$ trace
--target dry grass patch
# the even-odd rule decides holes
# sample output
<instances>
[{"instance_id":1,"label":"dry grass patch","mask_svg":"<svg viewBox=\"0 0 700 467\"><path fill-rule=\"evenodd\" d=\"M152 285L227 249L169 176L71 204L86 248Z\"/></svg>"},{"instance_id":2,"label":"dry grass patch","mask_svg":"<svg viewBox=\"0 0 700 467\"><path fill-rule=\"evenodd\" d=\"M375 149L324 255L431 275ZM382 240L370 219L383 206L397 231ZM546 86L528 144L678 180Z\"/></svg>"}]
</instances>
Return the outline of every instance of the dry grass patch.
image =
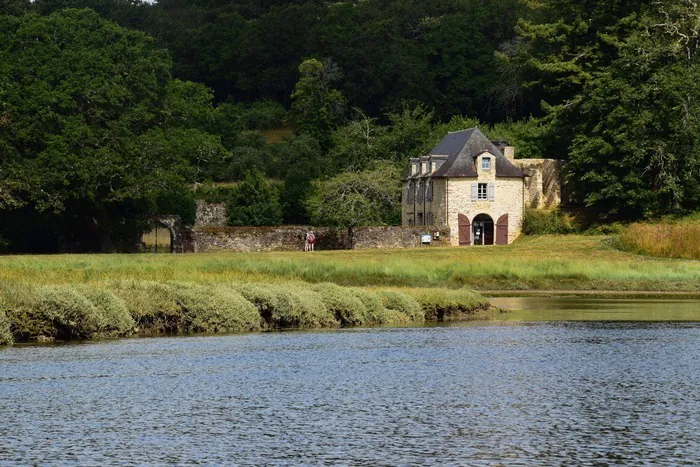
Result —
<instances>
[{"instance_id":1,"label":"dry grass patch","mask_svg":"<svg viewBox=\"0 0 700 467\"><path fill-rule=\"evenodd\" d=\"M700 221L694 222L685 222L671 223L667 222L654 224L646 223L638 223L632 224L622 230L617 240L618 246L623 249L652 256L693 260L700 260Z\"/></svg>"}]
</instances>

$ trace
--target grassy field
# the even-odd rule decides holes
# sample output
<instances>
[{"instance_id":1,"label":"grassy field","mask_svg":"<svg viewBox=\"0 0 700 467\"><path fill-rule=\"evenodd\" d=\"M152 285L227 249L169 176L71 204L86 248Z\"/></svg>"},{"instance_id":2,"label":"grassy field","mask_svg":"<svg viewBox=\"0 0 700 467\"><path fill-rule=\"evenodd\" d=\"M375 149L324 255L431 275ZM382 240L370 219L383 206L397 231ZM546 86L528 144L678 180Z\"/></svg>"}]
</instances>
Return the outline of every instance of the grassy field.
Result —
<instances>
[{"instance_id":1,"label":"grassy field","mask_svg":"<svg viewBox=\"0 0 700 467\"><path fill-rule=\"evenodd\" d=\"M36 284L87 283L114 280L188 281L202 283L238 281L271 283L283 281L330 282L347 286L435 287L454 288L466 286L478 290L533 290L538 289L585 290L700 291L700 261L653 258L621 251L608 245L605 236L532 236L520 239L514 245L480 248L445 248L401 250L342 251L314 252L225 253L186 255L155 254L116 255L0 256L0 282L25 282Z\"/></svg>"}]
</instances>

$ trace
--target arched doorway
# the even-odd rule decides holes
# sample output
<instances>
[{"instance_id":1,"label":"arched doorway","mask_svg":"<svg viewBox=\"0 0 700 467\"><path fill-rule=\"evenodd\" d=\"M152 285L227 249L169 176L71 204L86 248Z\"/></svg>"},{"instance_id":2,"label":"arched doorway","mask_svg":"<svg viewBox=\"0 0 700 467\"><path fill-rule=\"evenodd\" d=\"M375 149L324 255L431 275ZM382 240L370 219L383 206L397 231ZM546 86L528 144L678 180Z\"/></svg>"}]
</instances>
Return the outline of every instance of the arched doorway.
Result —
<instances>
[{"instance_id":1,"label":"arched doorway","mask_svg":"<svg viewBox=\"0 0 700 467\"><path fill-rule=\"evenodd\" d=\"M475 217L472 223L472 230L474 242L472 243L476 246L483 245L494 245L494 222L492 218L485 214L480 214Z\"/></svg>"},{"instance_id":2,"label":"arched doorway","mask_svg":"<svg viewBox=\"0 0 700 467\"><path fill-rule=\"evenodd\" d=\"M174 249L173 234L171 228L163 223L156 220L152 222L152 227L150 231L146 232L142 235L142 241L145 248L145 251L155 253L171 253Z\"/></svg>"}]
</instances>

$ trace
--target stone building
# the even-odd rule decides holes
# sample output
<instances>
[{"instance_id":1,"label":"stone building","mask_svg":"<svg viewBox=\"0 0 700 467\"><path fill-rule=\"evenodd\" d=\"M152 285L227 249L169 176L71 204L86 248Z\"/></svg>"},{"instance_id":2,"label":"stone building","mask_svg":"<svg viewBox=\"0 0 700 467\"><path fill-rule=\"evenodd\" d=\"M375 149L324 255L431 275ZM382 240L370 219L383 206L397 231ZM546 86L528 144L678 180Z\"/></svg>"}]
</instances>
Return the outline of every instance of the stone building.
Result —
<instances>
[{"instance_id":1,"label":"stone building","mask_svg":"<svg viewBox=\"0 0 700 467\"><path fill-rule=\"evenodd\" d=\"M503 145L499 147L476 128L450 133L426 156L411 159L402 196L402 225L407 226L435 226L432 230L449 229L451 244L464 246L477 245L508 244L515 240L521 232L524 207L546 208L558 205L561 201L561 162L549 159L514 160L515 148Z\"/></svg>"}]
</instances>

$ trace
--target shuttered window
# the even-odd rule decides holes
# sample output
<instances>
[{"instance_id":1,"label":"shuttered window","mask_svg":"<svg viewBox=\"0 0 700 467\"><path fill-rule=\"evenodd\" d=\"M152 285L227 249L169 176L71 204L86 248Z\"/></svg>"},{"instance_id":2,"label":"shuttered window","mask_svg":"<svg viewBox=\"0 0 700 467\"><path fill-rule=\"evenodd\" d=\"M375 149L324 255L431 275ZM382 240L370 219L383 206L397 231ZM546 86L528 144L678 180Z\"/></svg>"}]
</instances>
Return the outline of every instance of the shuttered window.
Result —
<instances>
[{"instance_id":1,"label":"shuttered window","mask_svg":"<svg viewBox=\"0 0 700 467\"><path fill-rule=\"evenodd\" d=\"M480 200L486 200L488 199L488 195L487 191L489 186L485 183L479 183L478 186L478 194L477 199Z\"/></svg>"},{"instance_id":2,"label":"shuttered window","mask_svg":"<svg viewBox=\"0 0 700 467\"><path fill-rule=\"evenodd\" d=\"M433 199L433 180L429 181L428 188L427 199L428 201L432 201Z\"/></svg>"}]
</instances>

